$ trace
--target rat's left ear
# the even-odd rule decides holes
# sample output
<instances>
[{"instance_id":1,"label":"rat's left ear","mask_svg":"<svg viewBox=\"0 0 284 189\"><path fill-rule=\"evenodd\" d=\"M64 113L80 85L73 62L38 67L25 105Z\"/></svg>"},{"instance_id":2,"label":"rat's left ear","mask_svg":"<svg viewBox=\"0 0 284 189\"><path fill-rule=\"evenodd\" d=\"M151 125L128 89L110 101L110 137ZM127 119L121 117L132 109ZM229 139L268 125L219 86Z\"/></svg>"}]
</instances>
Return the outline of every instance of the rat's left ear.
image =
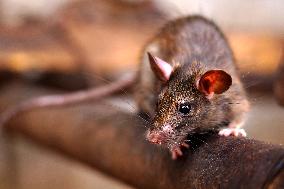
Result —
<instances>
[{"instance_id":1,"label":"rat's left ear","mask_svg":"<svg viewBox=\"0 0 284 189\"><path fill-rule=\"evenodd\" d=\"M152 55L151 53L147 52L151 68L154 73L158 79L162 81L163 82L167 82L169 80L170 76L171 75L173 71L173 67L168 63L161 59Z\"/></svg>"},{"instance_id":2,"label":"rat's left ear","mask_svg":"<svg viewBox=\"0 0 284 189\"><path fill-rule=\"evenodd\" d=\"M197 87L199 91L200 91L210 98L211 97L212 97L214 93L219 94L220 94L228 90L232 83L232 78L229 74L222 70L212 70L208 71L204 74L202 76L199 80L197 84Z\"/></svg>"}]
</instances>

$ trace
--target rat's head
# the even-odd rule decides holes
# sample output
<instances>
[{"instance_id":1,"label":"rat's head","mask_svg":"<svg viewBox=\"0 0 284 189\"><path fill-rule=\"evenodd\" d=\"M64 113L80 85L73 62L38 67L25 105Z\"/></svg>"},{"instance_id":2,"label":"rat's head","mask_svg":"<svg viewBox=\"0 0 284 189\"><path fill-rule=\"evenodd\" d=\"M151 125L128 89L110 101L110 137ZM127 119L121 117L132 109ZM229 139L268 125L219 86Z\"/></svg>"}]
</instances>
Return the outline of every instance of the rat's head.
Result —
<instances>
[{"instance_id":1,"label":"rat's head","mask_svg":"<svg viewBox=\"0 0 284 189\"><path fill-rule=\"evenodd\" d=\"M157 100L156 114L153 120L152 127L147 132L147 138L150 142L163 145L172 148L182 144L189 133L192 133L199 129L203 129L212 128L219 120L223 119L223 115L218 117L224 110L218 107L216 103L216 98L222 98L220 94L228 90L232 83L232 79L230 75L221 70L211 70L204 73L196 66L187 71L182 67L173 67L165 61L153 56L149 53L149 59L151 67L157 78L163 82L163 86Z\"/></svg>"}]
</instances>

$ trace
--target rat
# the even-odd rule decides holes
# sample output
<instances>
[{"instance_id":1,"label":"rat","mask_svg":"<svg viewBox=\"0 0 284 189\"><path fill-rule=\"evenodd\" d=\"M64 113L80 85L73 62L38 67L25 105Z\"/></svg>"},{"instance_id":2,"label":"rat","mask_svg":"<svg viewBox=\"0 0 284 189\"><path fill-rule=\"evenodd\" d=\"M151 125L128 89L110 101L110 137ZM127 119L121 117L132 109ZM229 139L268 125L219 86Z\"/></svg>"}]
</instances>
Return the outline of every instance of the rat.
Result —
<instances>
[{"instance_id":1,"label":"rat","mask_svg":"<svg viewBox=\"0 0 284 189\"><path fill-rule=\"evenodd\" d=\"M58 106L67 105L89 100L97 100L108 96L128 87L134 87L134 98L140 113L147 115L151 122L146 133L146 139L152 143L168 148L173 160L183 155L182 147L188 148L189 146L185 141L189 134L211 130L219 130L219 135L224 136L234 135L235 136L246 136L245 132L242 128L249 105L245 92L239 77L232 51L226 39L221 31L212 21L200 16L188 16L170 21L162 27L158 34L151 39L144 49L142 54L141 61L137 74L131 76L114 82L99 88L76 92L71 94L44 96L29 100L7 111L1 116L0 121L2 125L21 112L29 110L37 107Z\"/></svg>"},{"instance_id":2,"label":"rat","mask_svg":"<svg viewBox=\"0 0 284 189\"><path fill-rule=\"evenodd\" d=\"M246 136L245 131L241 128L244 123L246 113L250 107L236 67L232 51L225 37L218 27L212 22L200 16L190 16L183 18L168 22L145 48L145 52L152 52L150 53L144 53L144 63L140 64L140 71L144 74L140 74L137 86L137 98L145 100L137 100L141 109L153 116L152 124L151 128L147 131L146 137L150 142L167 147L170 151L173 159L183 155L181 147L190 147L185 141L189 134L211 130L219 130L219 135L224 136L234 135L235 136Z\"/></svg>"}]
</instances>

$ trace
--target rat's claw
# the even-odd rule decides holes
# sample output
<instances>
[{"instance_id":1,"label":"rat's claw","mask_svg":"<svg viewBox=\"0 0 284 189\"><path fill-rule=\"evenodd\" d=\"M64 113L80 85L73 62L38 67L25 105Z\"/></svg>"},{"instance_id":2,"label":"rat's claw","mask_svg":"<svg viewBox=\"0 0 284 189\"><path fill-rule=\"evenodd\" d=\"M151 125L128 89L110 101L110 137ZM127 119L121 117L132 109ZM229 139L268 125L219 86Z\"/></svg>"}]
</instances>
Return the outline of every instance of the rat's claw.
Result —
<instances>
[{"instance_id":1,"label":"rat's claw","mask_svg":"<svg viewBox=\"0 0 284 189\"><path fill-rule=\"evenodd\" d=\"M184 142L180 145L186 148L187 148L191 147L186 143Z\"/></svg>"},{"instance_id":2,"label":"rat's claw","mask_svg":"<svg viewBox=\"0 0 284 189\"><path fill-rule=\"evenodd\" d=\"M173 161L174 159L175 161L178 157L183 155L182 151L181 151L180 147L174 147L171 151Z\"/></svg>"},{"instance_id":3,"label":"rat's claw","mask_svg":"<svg viewBox=\"0 0 284 189\"><path fill-rule=\"evenodd\" d=\"M246 133L244 129L236 128L227 128L220 130L219 133L220 136L224 136L226 137L231 135L236 136L241 136L246 137L247 134Z\"/></svg>"},{"instance_id":4,"label":"rat's claw","mask_svg":"<svg viewBox=\"0 0 284 189\"><path fill-rule=\"evenodd\" d=\"M181 152L181 147L189 148L190 147L187 143L183 142L179 145L181 146L176 146L171 149L170 151L172 155L172 159L175 160L180 156L184 155L183 154L182 150Z\"/></svg>"}]
</instances>

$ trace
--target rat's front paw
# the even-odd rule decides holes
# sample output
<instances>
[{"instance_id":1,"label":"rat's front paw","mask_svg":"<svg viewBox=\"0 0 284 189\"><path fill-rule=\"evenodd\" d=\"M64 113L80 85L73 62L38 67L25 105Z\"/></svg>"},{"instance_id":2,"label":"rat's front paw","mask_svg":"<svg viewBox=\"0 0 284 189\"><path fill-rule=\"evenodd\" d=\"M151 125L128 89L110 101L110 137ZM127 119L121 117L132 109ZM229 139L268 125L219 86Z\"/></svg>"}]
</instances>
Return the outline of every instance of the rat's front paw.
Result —
<instances>
[{"instance_id":1,"label":"rat's front paw","mask_svg":"<svg viewBox=\"0 0 284 189\"><path fill-rule=\"evenodd\" d=\"M174 147L169 151L171 151L172 159L175 160L180 156L184 155L183 154L180 147Z\"/></svg>"},{"instance_id":2,"label":"rat's front paw","mask_svg":"<svg viewBox=\"0 0 284 189\"><path fill-rule=\"evenodd\" d=\"M173 160L175 160L179 157L183 155L182 150L181 152L181 147L189 148L189 145L188 144L184 142L185 143L183 143L179 146L174 147L170 150L172 157Z\"/></svg>"},{"instance_id":3,"label":"rat's front paw","mask_svg":"<svg viewBox=\"0 0 284 189\"><path fill-rule=\"evenodd\" d=\"M226 136L226 137L231 135L236 136L241 136L246 137L247 134L246 133L244 129L238 128L225 128L221 130L220 130L218 134L221 136Z\"/></svg>"}]
</instances>

